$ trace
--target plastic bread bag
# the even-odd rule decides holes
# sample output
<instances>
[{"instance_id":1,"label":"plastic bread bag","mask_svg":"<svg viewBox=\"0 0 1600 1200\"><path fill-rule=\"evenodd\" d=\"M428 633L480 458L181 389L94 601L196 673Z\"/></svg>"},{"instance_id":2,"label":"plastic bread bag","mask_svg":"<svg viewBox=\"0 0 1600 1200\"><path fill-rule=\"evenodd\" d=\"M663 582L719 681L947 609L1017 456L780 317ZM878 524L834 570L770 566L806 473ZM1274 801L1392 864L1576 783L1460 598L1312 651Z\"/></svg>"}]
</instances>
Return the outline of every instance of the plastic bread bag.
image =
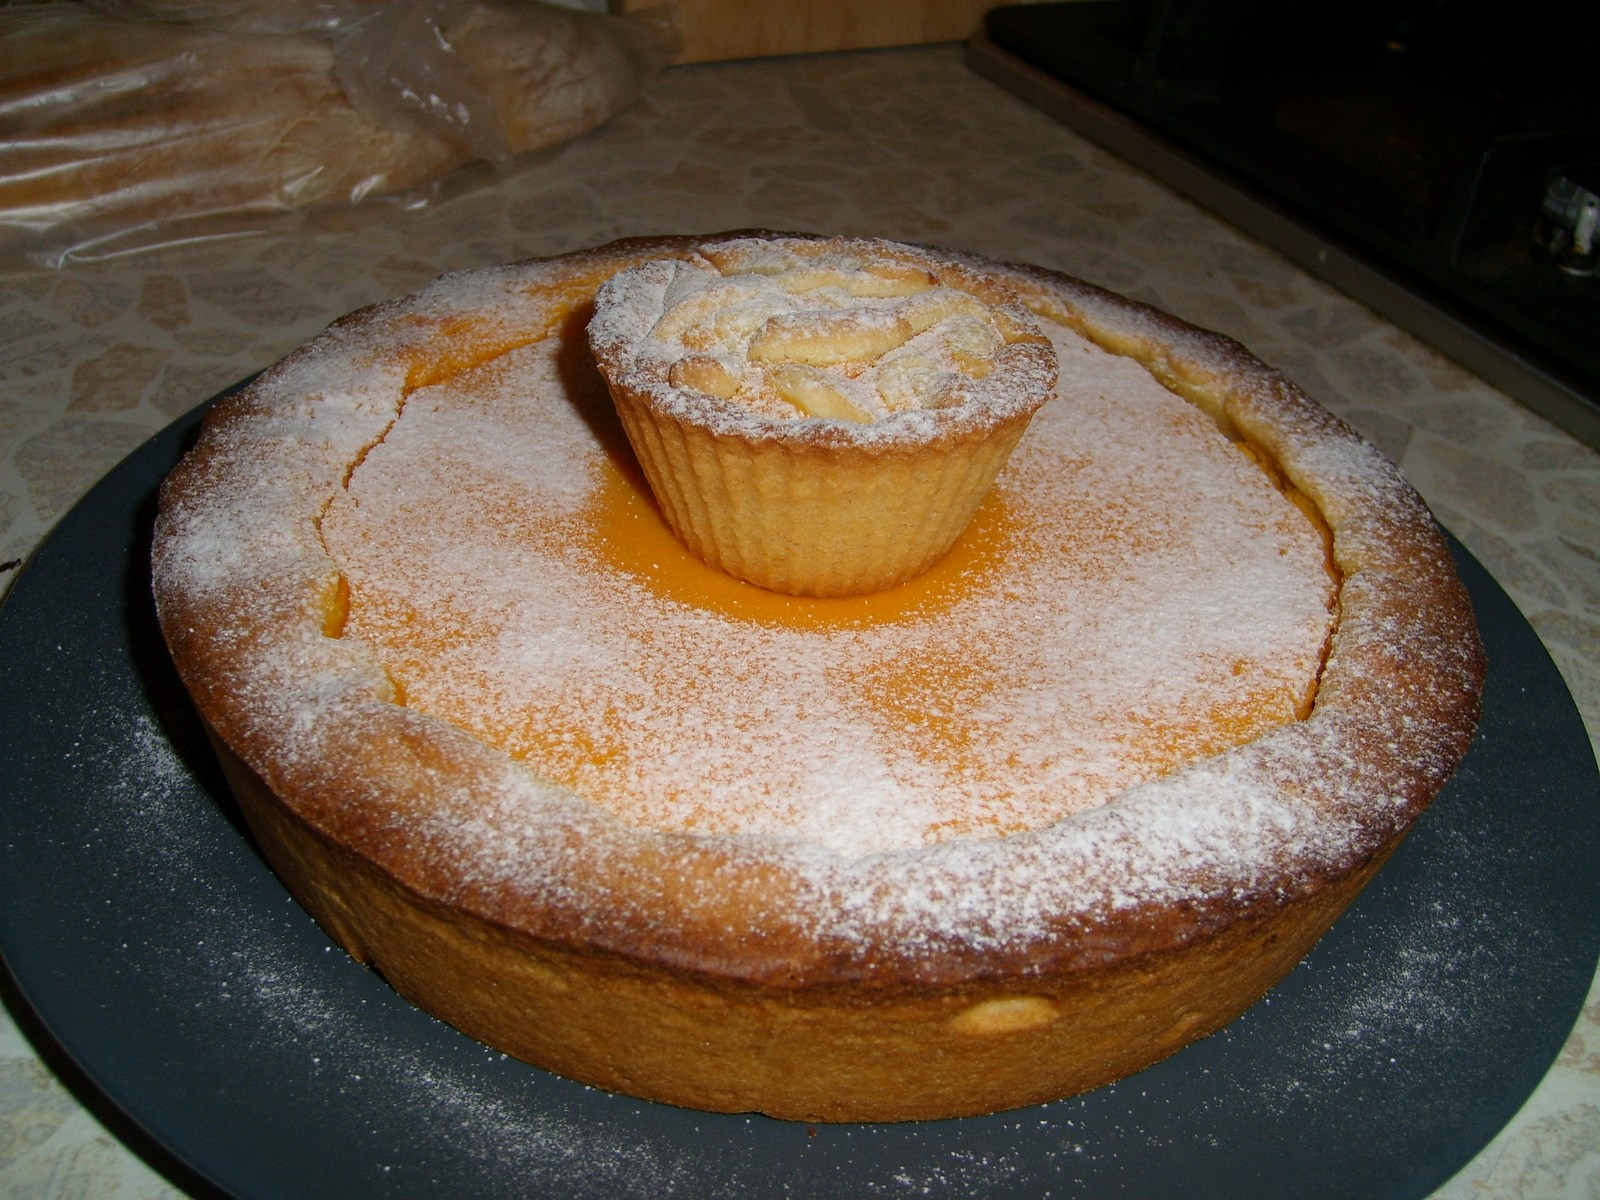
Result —
<instances>
[{"instance_id":1,"label":"plastic bread bag","mask_svg":"<svg viewBox=\"0 0 1600 1200\"><path fill-rule=\"evenodd\" d=\"M427 205L444 195L445 179L470 162L500 164L579 136L624 108L676 50L669 22L658 13L616 17L520 0L68 0L0 8L0 264L58 266L181 242L259 232L300 214L338 209L360 212Z\"/></svg>"}]
</instances>

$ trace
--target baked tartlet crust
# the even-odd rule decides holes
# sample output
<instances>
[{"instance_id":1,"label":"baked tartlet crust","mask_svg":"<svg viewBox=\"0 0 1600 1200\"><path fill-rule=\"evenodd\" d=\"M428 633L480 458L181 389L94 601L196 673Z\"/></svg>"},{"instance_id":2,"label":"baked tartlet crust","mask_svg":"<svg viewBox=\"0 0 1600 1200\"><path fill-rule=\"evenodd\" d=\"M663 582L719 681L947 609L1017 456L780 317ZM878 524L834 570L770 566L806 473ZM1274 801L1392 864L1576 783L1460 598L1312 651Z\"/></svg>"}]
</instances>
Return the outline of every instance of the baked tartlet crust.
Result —
<instances>
[{"instance_id":1,"label":"baked tartlet crust","mask_svg":"<svg viewBox=\"0 0 1600 1200\"><path fill-rule=\"evenodd\" d=\"M890 588L920 574L943 556L967 526L1036 411L1051 396L1056 374L1053 351L1024 308L984 271L916 247L876 239L734 238L694 262L668 256L619 273L600 288L589 340L627 434L664 515L683 544L708 564L773 591L810 596L856 595ZM692 360L718 367L718 360L658 341L674 289L685 275L764 281L782 277L775 261L770 274L750 266L751 247L791 262L790 274L872 277L872 268L925 276L927 292L852 300L862 308L781 311L734 345L745 373L807 372L837 403L853 407L827 385L815 353L753 369L762 333L787 319L807 336L805 351L827 342L860 342L883 327L867 323L936 296L960 297L1005 331L977 378L951 370L936 399L897 411L858 412L855 419L823 418L794 409L782 416L678 382L677 368ZM853 366L876 368L884 348L830 350L822 361L857 360ZM912 336L902 317L891 356ZM805 295L841 295L842 289L813 287ZM934 337L938 327L917 331L923 341ZM734 304L752 289L735 289Z\"/></svg>"}]
</instances>

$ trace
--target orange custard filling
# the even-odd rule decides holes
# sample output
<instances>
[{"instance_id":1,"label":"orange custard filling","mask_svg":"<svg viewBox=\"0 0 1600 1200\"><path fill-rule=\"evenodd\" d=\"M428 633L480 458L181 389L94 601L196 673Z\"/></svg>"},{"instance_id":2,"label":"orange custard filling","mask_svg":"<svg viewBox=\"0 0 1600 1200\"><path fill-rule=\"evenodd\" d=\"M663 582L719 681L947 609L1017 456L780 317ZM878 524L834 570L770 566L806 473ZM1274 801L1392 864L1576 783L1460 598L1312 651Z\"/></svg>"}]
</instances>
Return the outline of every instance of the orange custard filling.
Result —
<instances>
[{"instance_id":1,"label":"orange custard filling","mask_svg":"<svg viewBox=\"0 0 1600 1200\"><path fill-rule=\"evenodd\" d=\"M756 587L709 566L687 552L668 527L635 463L621 456L609 456L599 470L600 480L579 523L579 534L599 560L613 570L635 578L661 600L680 603L742 621L812 630L871 625L917 616L928 618L958 599L962 592L1002 568L1012 532L1004 495L992 491L946 559L928 573L891 588L860 596L838 597L793 596Z\"/></svg>"}]
</instances>

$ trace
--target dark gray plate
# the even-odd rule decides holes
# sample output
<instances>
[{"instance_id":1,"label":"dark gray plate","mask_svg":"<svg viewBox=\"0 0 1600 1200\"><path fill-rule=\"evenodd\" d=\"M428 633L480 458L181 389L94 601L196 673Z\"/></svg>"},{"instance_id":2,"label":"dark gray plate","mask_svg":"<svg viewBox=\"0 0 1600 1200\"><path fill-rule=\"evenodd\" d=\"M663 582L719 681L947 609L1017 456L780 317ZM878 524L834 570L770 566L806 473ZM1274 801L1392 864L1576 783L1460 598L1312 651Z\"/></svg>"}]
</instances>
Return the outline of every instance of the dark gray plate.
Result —
<instances>
[{"instance_id":1,"label":"dark gray plate","mask_svg":"<svg viewBox=\"0 0 1600 1200\"><path fill-rule=\"evenodd\" d=\"M201 1177L240 1197L475 1197L954 1196L1421 1197L1445 1181L1504 1125L1543 1076L1578 1015L1600 947L1600 780L1580 717L1541 644L1498 586L1462 553L1492 661L1483 730L1456 778L1382 874L1306 961L1267 998L1225 1031L1134 1077L1079 1098L987 1118L897 1126L808 1126L679 1110L593 1091L498 1055L417 1011L335 948L291 900L245 837L162 646L148 597L147 550L155 487L193 431L193 415L152 439L89 494L25 568L0 618L0 945L42 1050L97 1108L130 1116L125 1135L194 1188Z\"/></svg>"}]
</instances>

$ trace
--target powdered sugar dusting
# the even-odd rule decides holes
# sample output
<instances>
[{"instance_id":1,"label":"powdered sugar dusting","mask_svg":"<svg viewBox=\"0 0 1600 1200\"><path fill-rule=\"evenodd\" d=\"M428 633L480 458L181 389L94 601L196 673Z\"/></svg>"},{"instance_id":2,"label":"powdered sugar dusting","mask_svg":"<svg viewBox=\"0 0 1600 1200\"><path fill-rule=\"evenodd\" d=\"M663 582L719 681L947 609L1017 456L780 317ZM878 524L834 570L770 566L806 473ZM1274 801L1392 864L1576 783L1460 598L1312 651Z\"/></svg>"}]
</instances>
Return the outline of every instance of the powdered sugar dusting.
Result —
<instances>
[{"instance_id":1,"label":"powdered sugar dusting","mask_svg":"<svg viewBox=\"0 0 1600 1200\"><path fill-rule=\"evenodd\" d=\"M240 1087L240 1064L275 1064L293 1080L265 1090L275 1103L296 1106L287 1123L315 1122L325 1106L329 1124L346 1129L355 1163L330 1177L360 1176L387 1194L454 1195L461 1178L438 1178L433 1171L479 1167L481 1179L514 1178L530 1193L569 1189L579 1179L597 1195L679 1195L695 1169L680 1152L562 1105L545 1093L531 1104L523 1070L506 1071L504 1057L477 1047L464 1053L410 1023L419 1019L380 982L327 945L328 959L304 951L319 935L303 933L308 922L277 889L281 911L216 867L234 855L253 861L252 853L202 793L167 729L135 703L85 710L97 738L66 747L67 771L82 770L111 784L97 805L103 817L93 836L119 848L112 860L139 881L111 885L117 895L155 898L162 917L153 925L141 911L106 914L128 940L114 948L113 968L145 979L163 1007L133 1021L140 1034L160 1018L172 1021L163 1050L194 1036L232 1038L225 1049L210 1044L200 1056L220 1073L211 1081L232 1121L234 1093L242 1090L256 1104L253 1087ZM450 1162L435 1164L389 1133L421 1117L428 1121L427 1149L450 1146ZM363 1162L369 1147L381 1148L383 1157ZM166 998L163 989L182 986L185 992ZM169 903L168 889L184 903Z\"/></svg>"},{"instance_id":2,"label":"powdered sugar dusting","mask_svg":"<svg viewBox=\"0 0 1600 1200\"><path fill-rule=\"evenodd\" d=\"M601 287L588 332L596 354L614 382L649 396L651 404L700 426L754 440L833 438L858 444L913 444L941 433L995 422L1036 408L1049 392L1055 371L1030 313L991 280L919 248L878 240L736 239L686 259L664 257L617 274Z\"/></svg>"},{"instance_id":3,"label":"powdered sugar dusting","mask_svg":"<svg viewBox=\"0 0 1600 1200\"><path fill-rule=\"evenodd\" d=\"M1057 352L1073 360L1067 396L1038 416L1001 488L1011 548L979 579L951 584L959 599L933 613L877 623L786 628L684 603L595 554L588 501L606 467L605 451L554 369L562 347L545 342L410 398L403 419L367 457L322 522L323 536L352 589L347 636L370 644L411 705L470 731L634 825L676 832L802 840L848 857L1040 826L1290 719L1314 683L1333 618L1320 534L1208 421L1130 364L1056 329ZM1178 486L1200 519L1172 520Z\"/></svg>"}]
</instances>

